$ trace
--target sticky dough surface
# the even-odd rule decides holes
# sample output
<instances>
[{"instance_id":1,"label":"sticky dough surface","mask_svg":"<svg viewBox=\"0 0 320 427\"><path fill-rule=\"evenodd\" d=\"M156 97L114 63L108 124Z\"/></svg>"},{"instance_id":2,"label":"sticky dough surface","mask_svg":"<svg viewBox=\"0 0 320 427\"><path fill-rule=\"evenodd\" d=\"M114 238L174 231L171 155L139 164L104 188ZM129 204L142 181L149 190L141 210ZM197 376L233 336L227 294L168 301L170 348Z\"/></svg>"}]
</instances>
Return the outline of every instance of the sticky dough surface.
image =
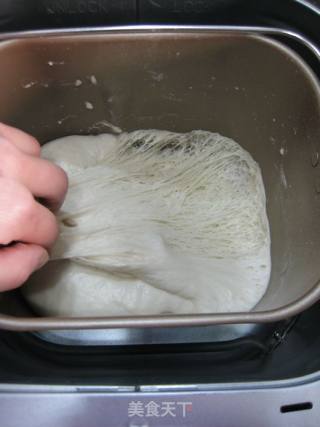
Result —
<instances>
[{"instance_id":1,"label":"sticky dough surface","mask_svg":"<svg viewBox=\"0 0 320 427\"><path fill-rule=\"evenodd\" d=\"M58 316L99 316L180 313L211 313L248 311L256 305L265 292L270 277L270 238L264 187L259 167L249 154L235 142L218 134L202 131L179 134L165 131L143 130L114 136L107 134L96 136L71 136L52 141L43 147L43 156L63 167L68 173L70 185L66 200L58 217L61 233L52 253L52 262L33 275L23 289L24 295L35 310L42 314Z\"/></svg>"}]
</instances>

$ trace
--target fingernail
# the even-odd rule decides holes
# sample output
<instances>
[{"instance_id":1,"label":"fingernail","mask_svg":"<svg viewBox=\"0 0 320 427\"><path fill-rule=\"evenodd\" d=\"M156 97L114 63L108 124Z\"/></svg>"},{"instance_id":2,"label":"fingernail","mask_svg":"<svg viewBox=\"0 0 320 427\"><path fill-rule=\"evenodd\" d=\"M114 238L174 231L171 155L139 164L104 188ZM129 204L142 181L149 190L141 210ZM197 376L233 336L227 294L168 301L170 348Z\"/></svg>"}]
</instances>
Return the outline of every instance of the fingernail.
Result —
<instances>
[{"instance_id":1,"label":"fingernail","mask_svg":"<svg viewBox=\"0 0 320 427\"><path fill-rule=\"evenodd\" d=\"M44 251L39 259L38 264L36 270L38 270L44 266L49 260L49 256L47 252L45 251Z\"/></svg>"}]
</instances>

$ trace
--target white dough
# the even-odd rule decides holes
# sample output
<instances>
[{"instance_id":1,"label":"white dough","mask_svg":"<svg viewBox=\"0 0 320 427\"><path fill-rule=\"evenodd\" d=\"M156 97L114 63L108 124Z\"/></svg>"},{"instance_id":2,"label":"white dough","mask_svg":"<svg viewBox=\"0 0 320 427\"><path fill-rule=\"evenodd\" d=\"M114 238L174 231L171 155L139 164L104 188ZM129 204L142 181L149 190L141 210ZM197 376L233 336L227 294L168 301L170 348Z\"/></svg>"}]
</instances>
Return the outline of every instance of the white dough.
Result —
<instances>
[{"instance_id":1,"label":"white dough","mask_svg":"<svg viewBox=\"0 0 320 427\"><path fill-rule=\"evenodd\" d=\"M34 309L42 314L58 316L94 316L178 313L208 313L248 311L256 305L263 295L268 284L271 269L269 224L267 219L264 187L259 167L249 154L232 140L210 132L201 131L179 134L165 131L143 130L118 135L72 136L53 141L43 147L43 156L63 167L69 176L69 191L59 216L61 233L52 253L52 261L33 276L23 288L24 295Z\"/></svg>"}]
</instances>

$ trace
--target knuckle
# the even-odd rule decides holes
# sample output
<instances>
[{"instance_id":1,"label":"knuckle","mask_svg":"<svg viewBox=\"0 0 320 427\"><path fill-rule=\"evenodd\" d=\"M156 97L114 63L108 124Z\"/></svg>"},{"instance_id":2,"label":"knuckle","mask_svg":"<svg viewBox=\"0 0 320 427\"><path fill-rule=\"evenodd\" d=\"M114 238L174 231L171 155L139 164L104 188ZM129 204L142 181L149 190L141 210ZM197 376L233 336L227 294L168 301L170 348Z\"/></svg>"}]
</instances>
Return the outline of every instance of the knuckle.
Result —
<instances>
[{"instance_id":1,"label":"knuckle","mask_svg":"<svg viewBox=\"0 0 320 427\"><path fill-rule=\"evenodd\" d=\"M33 221L34 221L36 212L35 211L35 204L34 200L32 196L25 193L23 198L22 196L18 202L17 200L17 202L13 209L13 213L12 217L14 218L16 223L20 223L27 224Z\"/></svg>"},{"instance_id":2,"label":"knuckle","mask_svg":"<svg viewBox=\"0 0 320 427\"><path fill-rule=\"evenodd\" d=\"M29 218L32 213L32 206L34 202L32 195L23 186L11 179L4 178L0 178L0 236L1 244L8 244L21 233L21 229L26 226L25 222L25 218Z\"/></svg>"},{"instance_id":3,"label":"knuckle","mask_svg":"<svg viewBox=\"0 0 320 427\"><path fill-rule=\"evenodd\" d=\"M68 188L68 177L65 171L61 168L55 164L51 164L50 169L48 169L49 176L54 184L52 187L52 196L51 196L53 200L52 205L50 209L54 211L58 210L61 206L65 198Z\"/></svg>"},{"instance_id":4,"label":"knuckle","mask_svg":"<svg viewBox=\"0 0 320 427\"><path fill-rule=\"evenodd\" d=\"M68 178L67 174L61 167L57 166L56 165L57 169L57 173L58 172L61 183L61 187L64 194L66 193L68 186Z\"/></svg>"},{"instance_id":5,"label":"knuckle","mask_svg":"<svg viewBox=\"0 0 320 427\"><path fill-rule=\"evenodd\" d=\"M42 219L43 221L42 225L42 229L43 229L47 230L45 231L46 239L45 237L46 243L43 245L47 248L50 248L54 243L57 239L59 234L59 227L56 216L52 213L49 209L45 208Z\"/></svg>"},{"instance_id":6,"label":"knuckle","mask_svg":"<svg viewBox=\"0 0 320 427\"><path fill-rule=\"evenodd\" d=\"M51 224L50 225L52 237L53 243L57 240L59 233L59 228L57 220L55 216L50 211L50 215L51 221L50 219Z\"/></svg>"},{"instance_id":7,"label":"knuckle","mask_svg":"<svg viewBox=\"0 0 320 427\"><path fill-rule=\"evenodd\" d=\"M17 154L17 150L8 142L6 141L2 141L0 145L0 156L1 154L0 171L2 176L9 176L13 175L20 166L19 161L19 157Z\"/></svg>"},{"instance_id":8,"label":"knuckle","mask_svg":"<svg viewBox=\"0 0 320 427\"><path fill-rule=\"evenodd\" d=\"M39 155L40 155L41 150L41 146L37 139L30 135L28 135L28 138L30 146L31 146L34 153L34 154Z\"/></svg>"},{"instance_id":9,"label":"knuckle","mask_svg":"<svg viewBox=\"0 0 320 427\"><path fill-rule=\"evenodd\" d=\"M21 208L21 211L22 215L29 219L31 219L34 217L35 213L35 204L34 200L32 196L26 195L24 198Z\"/></svg>"}]
</instances>

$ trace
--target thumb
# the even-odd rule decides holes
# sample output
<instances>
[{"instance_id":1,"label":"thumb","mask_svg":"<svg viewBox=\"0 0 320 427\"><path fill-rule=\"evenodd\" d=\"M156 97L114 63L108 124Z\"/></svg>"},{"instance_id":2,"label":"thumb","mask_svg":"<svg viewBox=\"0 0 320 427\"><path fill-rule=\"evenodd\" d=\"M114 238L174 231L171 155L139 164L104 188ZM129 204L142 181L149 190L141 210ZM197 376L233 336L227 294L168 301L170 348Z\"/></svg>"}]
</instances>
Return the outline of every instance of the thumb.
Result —
<instances>
[{"instance_id":1,"label":"thumb","mask_svg":"<svg viewBox=\"0 0 320 427\"><path fill-rule=\"evenodd\" d=\"M43 247L33 244L17 243L8 247L2 247L0 250L0 291L4 291L16 288L24 283L34 271L42 267L49 259L48 252Z\"/></svg>"}]
</instances>

